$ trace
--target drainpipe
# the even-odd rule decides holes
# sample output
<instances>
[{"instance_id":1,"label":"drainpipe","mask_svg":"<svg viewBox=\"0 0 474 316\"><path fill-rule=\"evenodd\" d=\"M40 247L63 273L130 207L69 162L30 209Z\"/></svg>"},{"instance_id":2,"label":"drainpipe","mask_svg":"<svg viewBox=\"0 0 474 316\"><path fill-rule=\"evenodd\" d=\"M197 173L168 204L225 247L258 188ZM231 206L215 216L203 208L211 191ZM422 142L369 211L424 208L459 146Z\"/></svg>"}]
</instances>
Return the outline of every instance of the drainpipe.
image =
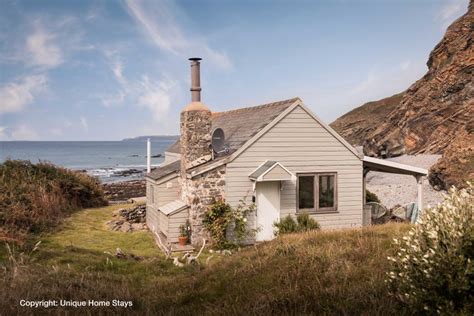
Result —
<instances>
[{"instance_id":1,"label":"drainpipe","mask_svg":"<svg viewBox=\"0 0 474 316\"><path fill-rule=\"evenodd\" d=\"M149 137L147 140L147 173L150 173L151 171L151 142Z\"/></svg>"}]
</instances>

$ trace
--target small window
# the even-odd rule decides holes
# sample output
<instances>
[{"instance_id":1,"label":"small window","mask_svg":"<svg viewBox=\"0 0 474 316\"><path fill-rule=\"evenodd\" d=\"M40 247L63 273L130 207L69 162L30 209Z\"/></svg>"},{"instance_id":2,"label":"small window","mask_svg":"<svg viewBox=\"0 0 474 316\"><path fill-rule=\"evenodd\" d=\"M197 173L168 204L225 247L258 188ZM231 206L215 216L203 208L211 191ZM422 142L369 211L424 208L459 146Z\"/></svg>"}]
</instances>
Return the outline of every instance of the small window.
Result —
<instances>
[{"instance_id":1,"label":"small window","mask_svg":"<svg viewBox=\"0 0 474 316\"><path fill-rule=\"evenodd\" d=\"M299 208L302 209L314 209L314 176L301 176L298 178L299 184L298 182L299 193L298 191L299 203Z\"/></svg>"},{"instance_id":2,"label":"small window","mask_svg":"<svg viewBox=\"0 0 474 316\"><path fill-rule=\"evenodd\" d=\"M318 175L319 181L318 209L335 209L335 175Z\"/></svg>"},{"instance_id":3,"label":"small window","mask_svg":"<svg viewBox=\"0 0 474 316\"><path fill-rule=\"evenodd\" d=\"M337 211L337 192L336 173L316 173L314 174L304 174L298 176L297 191L298 210L301 211L318 212Z\"/></svg>"}]
</instances>

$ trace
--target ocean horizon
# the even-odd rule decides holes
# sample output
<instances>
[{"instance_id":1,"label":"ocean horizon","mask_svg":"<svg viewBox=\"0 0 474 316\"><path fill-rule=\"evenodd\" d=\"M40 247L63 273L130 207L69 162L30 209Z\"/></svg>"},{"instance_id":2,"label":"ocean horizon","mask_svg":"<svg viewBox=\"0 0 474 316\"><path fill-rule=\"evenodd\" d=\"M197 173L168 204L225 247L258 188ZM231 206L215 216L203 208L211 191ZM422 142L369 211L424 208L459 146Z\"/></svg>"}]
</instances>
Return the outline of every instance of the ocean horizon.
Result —
<instances>
[{"instance_id":1,"label":"ocean horizon","mask_svg":"<svg viewBox=\"0 0 474 316\"><path fill-rule=\"evenodd\" d=\"M41 161L53 163L53 164L74 170L78 170L86 172L92 176L98 177L101 182L105 183L126 181L143 179L146 169L146 140L141 140L137 141L0 141L0 163L9 159L16 160L26 160L36 163ZM162 155L159 157L151 158L152 167L158 167L164 160L164 152L175 140L175 138L170 138L156 139L152 138L151 143L151 152L153 156Z\"/></svg>"}]
</instances>

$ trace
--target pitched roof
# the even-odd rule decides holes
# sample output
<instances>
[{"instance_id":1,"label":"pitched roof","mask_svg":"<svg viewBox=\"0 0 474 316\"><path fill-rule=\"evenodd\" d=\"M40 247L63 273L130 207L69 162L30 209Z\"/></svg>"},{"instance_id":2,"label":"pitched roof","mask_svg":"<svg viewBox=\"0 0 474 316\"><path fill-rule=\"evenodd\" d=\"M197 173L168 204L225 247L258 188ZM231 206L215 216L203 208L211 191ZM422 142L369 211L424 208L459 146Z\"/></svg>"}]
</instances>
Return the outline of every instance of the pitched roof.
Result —
<instances>
[{"instance_id":1,"label":"pitched roof","mask_svg":"<svg viewBox=\"0 0 474 316\"><path fill-rule=\"evenodd\" d=\"M282 112L296 102L300 98L294 98L252 107L242 108L221 112L216 112L212 113L212 129L220 128L223 129L225 137L225 144L230 151L220 155L228 155L234 152L272 121ZM176 153L180 152L179 138L175 143L168 148L166 152Z\"/></svg>"},{"instance_id":2,"label":"pitched roof","mask_svg":"<svg viewBox=\"0 0 474 316\"><path fill-rule=\"evenodd\" d=\"M179 160L178 160L171 163L155 169L150 173L145 176L147 177L156 180L157 180L175 172L179 172L180 168L181 161Z\"/></svg>"},{"instance_id":3,"label":"pitched roof","mask_svg":"<svg viewBox=\"0 0 474 316\"><path fill-rule=\"evenodd\" d=\"M274 166L277 162L275 161L266 161L265 163L260 166L249 175L249 178L254 179L256 179L267 171Z\"/></svg>"}]
</instances>

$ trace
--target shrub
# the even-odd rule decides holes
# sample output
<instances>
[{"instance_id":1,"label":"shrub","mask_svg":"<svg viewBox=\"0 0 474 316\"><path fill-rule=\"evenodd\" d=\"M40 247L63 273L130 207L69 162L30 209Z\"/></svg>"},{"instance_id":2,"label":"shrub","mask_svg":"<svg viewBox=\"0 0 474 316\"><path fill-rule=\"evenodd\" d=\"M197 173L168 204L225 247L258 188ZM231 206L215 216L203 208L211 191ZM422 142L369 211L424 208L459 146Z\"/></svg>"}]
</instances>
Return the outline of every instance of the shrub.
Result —
<instances>
[{"instance_id":1,"label":"shrub","mask_svg":"<svg viewBox=\"0 0 474 316\"><path fill-rule=\"evenodd\" d=\"M60 219L75 209L86 207L102 206L107 204L98 180L87 175L42 162L36 164L26 161L7 160L0 165L0 237L12 237L19 238L24 237L29 233L37 233L45 230L59 223Z\"/></svg>"},{"instance_id":2,"label":"shrub","mask_svg":"<svg viewBox=\"0 0 474 316\"><path fill-rule=\"evenodd\" d=\"M369 202L375 202L380 203L382 202L380 200L376 194L368 190L366 190L366 200L367 204Z\"/></svg>"},{"instance_id":3,"label":"shrub","mask_svg":"<svg viewBox=\"0 0 474 316\"><path fill-rule=\"evenodd\" d=\"M210 237L218 248L225 248L229 246L226 236L227 229L232 219L232 210L229 204L225 203L222 199L214 203L204 215L203 223L206 230L210 233Z\"/></svg>"},{"instance_id":4,"label":"shrub","mask_svg":"<svg viewBox=\"0 0 474 316\"><path fill-rule=\"evenodd\" d=\"M242 243L247 236L253 232L249 231L246 223L249 214L255 210L255 206L254 204L247 206L242 199L236 209L234 209L228 204L221 200L220 201L215 202L204 215L203 223L205 228L209 232L214 243L217 248L222 249L233 247L237 245L232 240L227 239L227 232L229 225L234 224L233 229L235 240L238 244Z\"/></svg>"},{"instance_id":5,"label":"shrub","mask_svg":"<svg viewBox=\"0 0 474 316\"><path fill-rule=\"evenodd\" d=\"M297 220L295 221L291 215L288 215L279 222L274 223L274 227L278 229L274 234L283 234L299 232L303 232L313 230L319 230L320 226L318 222L309 216L308 212L304 212L297 215Z\"/></svg>"},{"instance_id":6,"label":"shrub","mask_svg":"<svg viewBox=\"0 0 474 316\"><path fill-rule=\"evenodd\" d=\"M298 225L297 223L291 215L287 215L287 216L280 220L280 222L276 222L272 225L278 230L274 233L277 235L278 234L282 234L293 233L298 231Z\"/></svg>"},{"instance_id":7,"label":"shrub","mask_svg":"<svg viewBox=\"0 0 474 316\"><path fill-rule=\"evenodd\" d=\"M315 219L311 218L307 212L304 212L297 215L298 229L298 231L303 232L303 231L316 230L320 229L320 225L319 224Z\"/></svg>"},{"instance_id":8,"label":"shrub","mask_svg":"<svg viewBox=\"0 0 474 316\"><path fill-rule=\"evenodd\" d=\"M474 213L473 185L471 182L467 189L459 190L452 188L443 203L433 208L425 210L416 226L409 231L408 235L394 241L399 250L394 257L388 257L392 262L392 269L388 276L388 282L394 295L409 306L412 311L425 311L429 313L456 314L472 314L474 310Z\"/></svg>"}]
</instances>

